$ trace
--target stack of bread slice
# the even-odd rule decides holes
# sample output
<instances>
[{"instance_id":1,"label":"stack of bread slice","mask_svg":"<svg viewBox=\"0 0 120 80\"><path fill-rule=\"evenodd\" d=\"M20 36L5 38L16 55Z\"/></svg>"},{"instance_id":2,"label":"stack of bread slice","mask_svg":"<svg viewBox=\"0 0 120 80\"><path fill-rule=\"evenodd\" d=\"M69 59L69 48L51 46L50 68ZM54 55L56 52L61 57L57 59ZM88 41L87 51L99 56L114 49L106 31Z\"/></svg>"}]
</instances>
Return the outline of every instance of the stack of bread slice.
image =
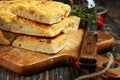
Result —
<instances>
[{"instance_id":1,"label":"stack of bread slice","mask_svg":"<svg viewBox=\"0 0 120 80\"><path fill-rule=\"evenodd\" d=\"M43 53L54 54L62 50L67 43L68 39L68 34L72 33L72 32L77 30L79 26L80 18L75 16L69 16L70 11L71 9L69 5L60 2L50 1L44 1L26 0L24 1L20 0L18 0L13 1L0 1L0 40L0 44L2 44L12 46L29 50L41 52ZM5 37L8 36L10 37Z\"/></svg>"}]
</instances>

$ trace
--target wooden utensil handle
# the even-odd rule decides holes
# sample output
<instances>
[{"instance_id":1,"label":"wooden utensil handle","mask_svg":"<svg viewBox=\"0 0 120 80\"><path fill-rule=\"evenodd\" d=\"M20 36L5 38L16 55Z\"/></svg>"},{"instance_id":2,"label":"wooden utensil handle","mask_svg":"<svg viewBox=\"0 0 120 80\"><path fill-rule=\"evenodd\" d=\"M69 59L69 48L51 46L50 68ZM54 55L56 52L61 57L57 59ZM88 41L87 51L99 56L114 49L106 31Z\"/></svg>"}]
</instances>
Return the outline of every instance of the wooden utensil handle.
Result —
<instances>
[{"instance_id":1,"label":"wooden utensil handle","mask_svg":"<svg viewBox=\"0 0 120 80\"><path fill-rule=\"evenodd\" d=\"M80 55L80 62L83 63L96 63L97 61L96 62L97 56L97 43L96 34L92 31L87 31L85 34L83 41L83 42Z\"/></svg>"}]
</instances>

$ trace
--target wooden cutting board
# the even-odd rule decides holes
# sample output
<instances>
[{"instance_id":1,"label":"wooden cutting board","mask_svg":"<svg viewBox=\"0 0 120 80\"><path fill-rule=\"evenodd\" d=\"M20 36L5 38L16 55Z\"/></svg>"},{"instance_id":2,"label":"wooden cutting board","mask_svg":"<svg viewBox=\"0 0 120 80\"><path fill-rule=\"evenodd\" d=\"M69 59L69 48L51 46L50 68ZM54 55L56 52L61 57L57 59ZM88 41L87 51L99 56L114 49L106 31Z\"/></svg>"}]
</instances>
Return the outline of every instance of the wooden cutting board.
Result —
<instances>
[{"instance_id":1,"label":"wooden cutting board","mask_svg":"<svg viewBox=\"0 0 120 80\"><path fill-rule=\"evenodd\" d=\"M17 73L24 74L26 75L27 74L35 73L36 72L45 70L50 68L53 67L69 63L69 58L70 56L75 57L77 57L78 59L80 51L80 47L81 45L84 32L84 30L82 29L78 29L80 30L76 31L73 33L69 35L69 39L68 43L65 48L61 50L61 51L54 55L50 55L42 53L31 51L23 49L17 48L10 46L8 46L0 45L0 66L2 66L8 69ZM109 35L104 33L100 31L99 30L99 34L98 38L99 37L97 45L98 47L98 52L101 52L106 50L112 48L112 47L114 43L114 38Z\"/></svg>"}]
</instances>

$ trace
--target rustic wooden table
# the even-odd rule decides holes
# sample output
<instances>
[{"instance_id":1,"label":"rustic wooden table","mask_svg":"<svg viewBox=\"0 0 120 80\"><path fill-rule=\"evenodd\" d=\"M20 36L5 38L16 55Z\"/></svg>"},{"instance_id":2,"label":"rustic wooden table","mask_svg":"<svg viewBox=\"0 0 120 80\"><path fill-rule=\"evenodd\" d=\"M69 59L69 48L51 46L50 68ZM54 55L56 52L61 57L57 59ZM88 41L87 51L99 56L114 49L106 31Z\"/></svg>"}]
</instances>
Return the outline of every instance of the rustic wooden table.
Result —
<instances>
[{"instance_id":1,"label":"rustic wooden table","mask_svg":"<svg viewBox=\"0 0 120 80\"><path fill-rule=\"evenodd\" d=\"M79 76L84 75L83 72L78 69L75 69L77 68L70 66L68 66L64 65L66 66L61 66L57 67L41 72L27 76L20 75L10 71L4 68L0 67L0 80L73 80ZM119 18L118 16L116 21L116 16L113 16L112 13L111 11L110 15L109 13L105 20L105 23L103 28L104 32L106 32L112 35L113 37L114 35L115 41L116 41L114 46L112 50L111 51L116 59L120 60L120 22L119 24L120 17L119 12L117 13L119 16ZM111 8L108 3L107 2L107 7L110 8ZM117 5L115 6L113 6L117 8L119 6ZM110 10L112 11L114 9ZM105 54L104 52L103 56ZM115 1L117 0L113 0ZM116 14L115 12L114 14Z\"/></svg>"}]
</instances>

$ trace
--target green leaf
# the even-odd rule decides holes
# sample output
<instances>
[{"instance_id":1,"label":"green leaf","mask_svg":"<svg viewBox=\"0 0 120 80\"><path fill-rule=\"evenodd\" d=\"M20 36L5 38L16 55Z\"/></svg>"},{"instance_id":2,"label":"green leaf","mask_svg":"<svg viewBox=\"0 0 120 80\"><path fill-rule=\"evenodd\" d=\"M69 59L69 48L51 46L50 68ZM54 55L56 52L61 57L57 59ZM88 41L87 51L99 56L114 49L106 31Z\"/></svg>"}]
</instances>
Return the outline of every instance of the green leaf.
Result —
<instances>
[{"instance_id":1,"label":"green leaf","mask_svg":"<svg viewBox=\"0 0 120 80\"><path fill-rule=\"evenodd\" d=\"M79 17L84 21L86 22L86 21L91 24L95 24L96 23L96 19L97 19L96 15L95 15L97 11L95 8L90 8L90 9L86 7L79 7L77 8L73 8L71 11L70 15L75 15Z\"/></svg>"}]
</instances>

